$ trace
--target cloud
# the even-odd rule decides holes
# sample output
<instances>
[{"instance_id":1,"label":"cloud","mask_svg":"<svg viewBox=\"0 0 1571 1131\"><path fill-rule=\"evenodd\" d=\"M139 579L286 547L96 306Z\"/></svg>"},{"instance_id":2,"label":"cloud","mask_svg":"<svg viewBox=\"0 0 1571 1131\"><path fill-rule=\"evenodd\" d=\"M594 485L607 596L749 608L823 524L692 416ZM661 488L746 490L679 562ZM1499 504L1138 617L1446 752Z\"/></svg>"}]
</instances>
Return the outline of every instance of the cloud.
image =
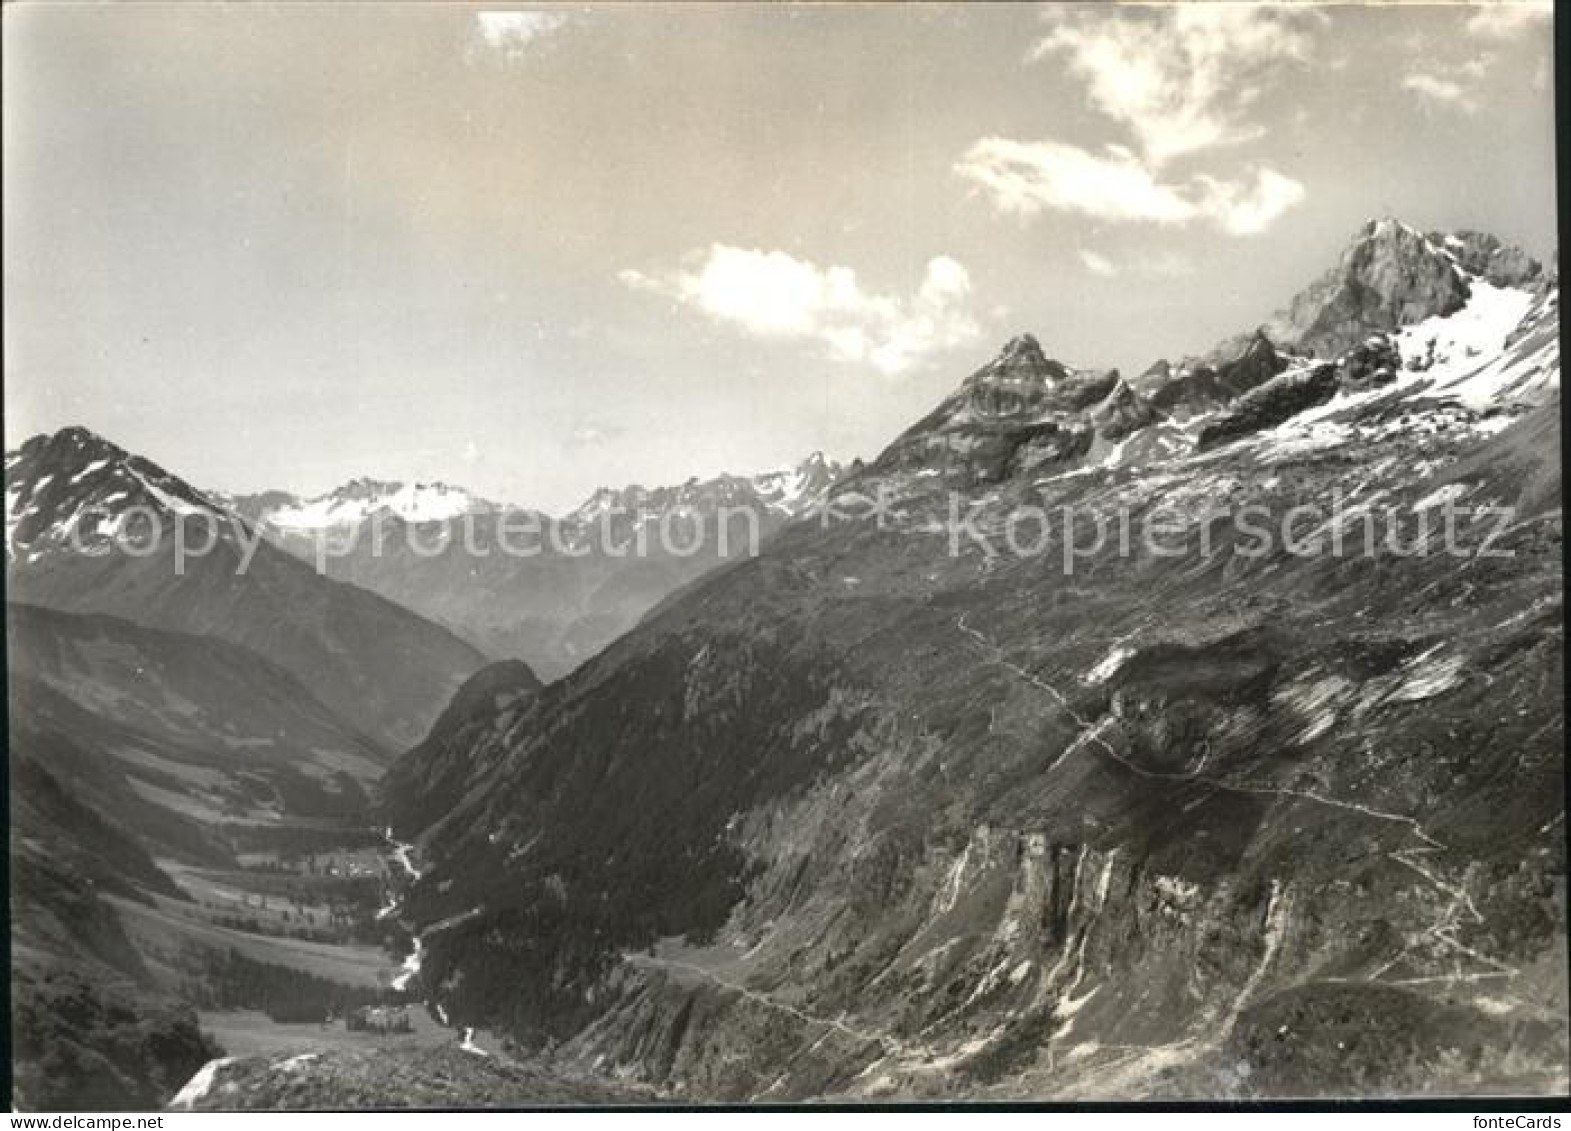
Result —
<instances>
[{"instance_id":1,"label":"cloud","mask_svg":"<svg viewBox=\"0 0 1571 1131\"><path fill-rule=\"evenodd\" d=\"M1126 258L1119 261L1118 268L1121 274L1133 274L1144 278L1161 279L1176 279L1194 275L1197 270L1196 264L1189 258L1174 252L1153 252L1143 249L1136 258Z\"/></svg>"},{"instance_id":2,"label":"cloud","mask_svg":"<svg viewBox=\"0 0 1571 1131\"><path fill-rule=\"evenodd\" d=\"M1071 211L1106 220L1141 220L1180 224L1190 218L1190 207L1173 187L1160 184L1132 152L1120 146L1109 146L1103 156L1054 140L1027 144L1004 138L985 138L975 143L956 167L956 171L988 191L1000 211L1030 216L1045 210Z\"/></svg>"},{"instance_id":3,"label":"cloud","mask_svg":"<svg viewBox=\"0 0 1571 1131\"><path fill-rule=\"evenodd\" d=\"M1084 81L1089 99L1103 114L1129 127L1149 165L1158 166L1177 156L1255 138L1262 131L1246 121L1247 112L1286 63L1306 63L1311 57L1316 29L1326 21L1322 13L1289 5L1199 3L1124 7L1112 14L1077 6L1047 9L1045 17L1053 27L1030 51L1034 60L1062 59L1071 74Z\"/></svg>"},{"instance_id":4,"label":"cloud","mask_svg":"<svg viewBox=\"0 0 1571 1131\"><path fill-rule=\"evenodd\" d=\"M624 428L593 419L583 419L573 424L565 439L565 446L571 449L602 447L612 442L623 434Z\"/></svg>"},{"instance_id":5,"label":"cloud","mask_svg":"<svg viewBox=\"0 0 1571 1131\"><path fill-rule=\"evenodd\" d=\"M1542 27L1546 30L1551 18L1553 7L1551 3L1528 0L1491 0L1478 5L1464 26L1469 34L1486 38L1509 39L1528 31Z\"/></svg>"},{"instance_id":6,"label":"cloud","mask_svg":"<svg viewBox=\"0 0 1571 1131\"><path fill-rule=\"evenodd\" d=\"M1413 92L1430 101L1457 108L1471 114L1479 107L1473 91L1459 82L1421 72L1407 75L1402 82L1403 88Z\"/></svg>"},{"instance_id":7,"label":"cloud","mask_svg":"<svg viewBox=\"0 0 1571 1131\"><path fill-rule=\"evenodd\" d=\"M1262 129L1248 121L1249 111L1288 63L1308 63L1325 16L1309 8L1287 5L1197 3L1093 9L1088 6L1049 8L1044 16L1051 28L1032 48L1031 59L1061 61L1069 74L1082 81L1091 104L1130 132L1134 144L1090 149L1050 139L1028 143L994 136L977 141L954 168L981 189L1001 212L1030 216L1049 211L1072 213L1100 220L1179 226L1204 223L1235 236L1260 234L1307 195L1302 183L1263 165L1230 180L1195 172L1179 178L1163 171L1174 158L1258 137Z\"/></svg>"},{"instance_id":8,"label":"cloud","mask_svg":"<svg viewBox=\"0 0 1571 1131\"><path fill-rule=\"evenodd\" d=\"M823 268L780 251L759 251L717 244L690 254L683 269L652 275L629 269L618 273L623 285L660 294L698 310L711 319L765 339L816 342L837 360L868 364L889 376L901 374L929 355L964 343L978 336L980 328L967 309L972 285L965 267L943 255L928 261L920 287L908 299L865 292L852 269L838 265Z\"/></svg>"},{"instance_id":9,"label":"cloud","mask_svg":"<svg viewBox=\"0 0 1571 1131\"><path fill-rule=\"evenodd\" d=\"M1253 184L1226 182L1206 176L1196 178L1201 190L1197 203L1198 213L1209 218L1231 235L1250 236L1264 233L1284 212L1305 200L1306 192L1302 183L1263 166L1255 172Z\"/></svg>"},{"instance_id":10,"label":"cloud","mask_svg":"<svg viewBox=\"0 0 1571 1131\"><path fill-rule=\"evenodd\" d=\"M1456 9L1469 14L1457 34L1439 39L1416 37L1407 47L1415 55L1422 54L1425 66L1404 75L1400 85L1429 104L1473 115L1483 107L1492 77L1499 71L1504 55L1512 48L1509 42L1537 35L1547 57L1552 8L1549 4L1496 0ZM1535 89L1544 89L1547 84L1547 58L1539 58L1531 80ZM1544 86L1537 81L1541 70L1546 77Z\"/></svg>"},{"instance_id":11,"label":"cloud","mask_svg":"<svg viewBox=\"0 0 1571 1131\"><path fill-rule=\"evenodd\" d=\"M1110 259L1094 251L1082 249L1078 254L1080 260L1087 270L1096 275L1104 277L1112 277L1118 274L1118 269Z\"/></svg>"},{"instance_id":12,"label":"cloud","mask_svg":"<svg viewBox=\"0 0 1571 1131\"><path fill-rule=\"evenodd\" d=\"M482 42L510 59L522 56L536 40L559 29L568 22L568 15L563 12L533 10L479 11L475 16L477 32Z\"/></svg>"},{"instance_id":13,"label":"cloud","mask_svg":"<svg viewBox=\"0 0 1571 1131\"><path fill-rule=\"evenodd\" d=\"M1282 213L1305 198L1305 189L1299 182L1266 167L1255 170L1251 181L1228 181L1198 174L1182 182L1164 182L1133 153L1122 146L1109 146L1100 154L1054 140L1026 143L1003 138L984 138L973 145L956 167L957 173L981 187L1000 211L1031 217L1045 210L1074 213L1105 221L1137 221L1176 226L1205 222L1233 235L1253 235L1265 231Z\"/></svg>"}]
</instances>

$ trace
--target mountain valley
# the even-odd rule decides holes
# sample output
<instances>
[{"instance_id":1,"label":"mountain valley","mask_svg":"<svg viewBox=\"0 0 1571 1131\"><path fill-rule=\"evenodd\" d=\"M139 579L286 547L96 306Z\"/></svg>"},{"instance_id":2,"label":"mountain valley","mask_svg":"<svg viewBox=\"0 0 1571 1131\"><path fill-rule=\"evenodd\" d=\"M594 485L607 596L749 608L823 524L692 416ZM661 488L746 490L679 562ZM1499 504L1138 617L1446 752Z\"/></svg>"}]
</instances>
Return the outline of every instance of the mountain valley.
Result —
<instances>
[{"instance_id":1,"label":"mountain valley","mask_svg":"<svg viewBox=\"0 0 1571 1131\"><path fill-rule=\"evenodd\" d=\"M1558 270L1479 232L1427 233L1388 218L1365 225L1332 267L1259 328L1135 377L1063 363L1023 333L869 461L601 493L555 520L449 487L358 480L320 498L209 493L81 428L37 437L6 457L13 890L18 896L19 1104L68 1107L62 1079L107 1107L339 1107L375 1104L1089 1099L1554 1093L1568 1088ZM203 514L222 532L212 552L179 564L172 534L144 556L115 551L133 503L167 530ZM553 549L533 557L467 554L459 526L486 537L531 518ZM727 526L729 550L620 552L679 522ZM313 562L324 536L352 548Z\"/></svg>"}]
</instances>

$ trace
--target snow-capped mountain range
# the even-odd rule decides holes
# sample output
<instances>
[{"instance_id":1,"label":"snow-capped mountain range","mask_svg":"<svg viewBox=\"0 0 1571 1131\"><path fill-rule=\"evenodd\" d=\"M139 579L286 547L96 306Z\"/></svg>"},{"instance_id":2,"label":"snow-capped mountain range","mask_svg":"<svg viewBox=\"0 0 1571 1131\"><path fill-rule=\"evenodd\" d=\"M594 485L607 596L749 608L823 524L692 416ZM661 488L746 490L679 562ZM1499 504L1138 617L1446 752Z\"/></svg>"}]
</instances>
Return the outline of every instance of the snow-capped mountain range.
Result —
<instances>
[{"instance_id":1,"label":"snow-capped mountain range","mask_svg":"<svg viewBox=\"0 0 1571 1131\"><path fill-rule=\"evenodd\" d=\"M380 513L412 525L448 521L468 515L491 515L527 509L487 499L461 487L441 482L413 483L359 477L323 494L305 497L281 490L236 494L197 488L141 456L134 455L85 428L70 427L52 435L38 435L5 456L6 547L8 560L19 553L41 556L52 546L65 544L75 529L85 545L119 530L115 517L136 507L174 516L206 513L220 518L226 511L288 540L354 528ZM680 485L649 488L638 485L599 489L580 506L555 520L565 527L586 528L606 518L633 522L654 521L673 509L706 513L720 506L760 505L789 518L807 511L840 472L840 466L816 452L797 465L750 475L723 474L710 479L693 478Z\"/></svg>"},{"instance_id":2,"label":"snow-capped mountain range","mask_svg":"<svg viewBox=\"0 0 1571 1131\"><path fill-rule=\"evenodd\" d=\"M163 526L178 518L205 514L213 537L231 551L225 561L247 561L257 536L329 576L369 590L450 629L492 658L521 657L547 678L559 675L626 629L658 601L720 560L712 545L691 556L627 555L617 550L638 534L673 519L690 526L750 513L760 537L812 509L842 470L817 452L795 466L749 476L728 474L667 487L603 489L555 521L443 483L409 483L360 477L324 494L305 498L280 490L241 495L202 490L84 428L69 428L50 436L37 436L5 457L7 562L32 571L47 571L55 555L103 555L111 538L139 538L149 517ZM438 554L415 553L394 529L472 519L483 541L492 542L495 524L508 514L531 513L550 534L540 538L541 558L468 554L461 538ZM748 544L740 537L726 543L721 558Z\"/></svg>"},{"instance_id":3,"label":"snow-capped mountain range","mask_svg":"<svg viewBox=\"0 0 1571 1131\"><path fill-rule=\"evenodd\" d=\"M32 438L5 457L7 599L72 613L120 616L150 628L211 635L248 648L311 684L326 703L363 732L392 748L423 729L447 692L484 658L446 629L379 597L323 577L305 562L268 542L215 499L178 476L82 427ZM407 649L400 660L390 660L385 649L397 640Z\"/></svg>"},{"instance_id":4,"label":"snow-capped mountain range","mask_svg":"<svg viewBox=\"0 0 1571 1131\"><path fill-rule=\"evenodd\" d=\"M223 514L221 504L147 459L132 454L85 428L68 427L54 434L35 436L4 457L6 542L7 562L22 556L35 561L53 549L68 548L74 536L82 546L93 546L119 531L121 517L137 507L168 515Z\"/></svg>"},{"instance_id":5,"label":"snow-capped mountain range","mask_svg":"<svg viewBox=\"0 0 1571 1131\"><path fill-rule=\"evenodd\" d=\"M709 479L692 478L680 485L650 488L635 484L619 489L603 488L561 519L564 524L585 527L613 514L637 520L656 519L670 510L682 508L702 511L720 506L760 503L779 514L794 516L806 510L838 476L842 467L817 451L797 465L748 476L725 474Z\"/></svg>"},{"instance_id":6,"label":"snow-capped mountain range","mask_svg":"<svg viewBox=\"0 0 1571 1131\"><path fill-rule=\"evenodd\" d=\"M447 522L463 516L537 511L484 498L461 487L441 482L408 483L360 477L320 495L303 497L277 490L235 495L209 492L212 502L285 535L308 535L354 527L381 513L409 524ZM723 474L707 479L694 477L681 484L649 488L634 483L621 488L600 488L581 504L556 520L565 527L586 528L608 517L638 522L657 519L673 510L711 511L714 507L759 504L779 514L793 517L807 509L840 472L840 465L815 452L799 464L752 475Z\"/></svg>"}]
</instances>

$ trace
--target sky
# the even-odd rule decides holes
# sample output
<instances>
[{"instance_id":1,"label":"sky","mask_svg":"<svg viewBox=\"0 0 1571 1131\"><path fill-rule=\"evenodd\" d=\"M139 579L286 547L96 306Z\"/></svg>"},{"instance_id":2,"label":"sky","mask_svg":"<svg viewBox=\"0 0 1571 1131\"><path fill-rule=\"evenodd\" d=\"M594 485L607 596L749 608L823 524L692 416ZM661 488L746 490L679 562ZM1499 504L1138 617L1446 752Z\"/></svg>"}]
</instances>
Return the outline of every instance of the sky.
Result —
<instances>
[{"instance_id":1,"label":"sky","mask_svg":"<svg viewBox=\"0 0 1571 1131\"><path fill-rule=\"evenodd\" d=\"M1555 251L1551 31L1548 5L657 5L588 6L19 3L4 6L5 444L71 424L84 424L205 488L320 493L353 476L458 483L490 498L561 512L601 487L785 466L818 449L835 458L871 457L1021 331L1069 365L1138 371L1256 326L1330 264L1367 217L1395 215L1424 228L1489 230L1543 258Z\"/></svg>"}]
</instances>

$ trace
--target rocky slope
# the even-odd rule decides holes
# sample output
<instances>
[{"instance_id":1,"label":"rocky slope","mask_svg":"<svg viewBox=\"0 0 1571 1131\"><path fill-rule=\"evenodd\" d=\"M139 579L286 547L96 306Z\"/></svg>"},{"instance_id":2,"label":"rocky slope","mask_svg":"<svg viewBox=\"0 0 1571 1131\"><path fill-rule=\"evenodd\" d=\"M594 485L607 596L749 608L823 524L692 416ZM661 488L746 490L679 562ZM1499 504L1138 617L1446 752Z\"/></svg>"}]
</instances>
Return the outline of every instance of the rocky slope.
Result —
<instances>
[{"instance_id":1,"label":"rocky slope","mask_svg":"<svg viewBox=\"0 0 1571 1131\"><path fill-rule=\"evenodd\" d=\"M189 1003L217 956L259 941L232 929L252 881L277 894L281 876L244 872L240 853L259 844L314 852L366 817L367 792L403 742L418 738L481 656L448 633L379 597L326 578L269 544L185 481L83 429L34 438L6 457L8 750L9 754L14 1105L25 1110L154 1109L219 1050L200 1033ZM302 980L310 971L268 969L275 981Z\"/></svg>"},{"instance_id":2,"label":"rocky slope","mask_svg":"<svg viewBox=\"0 0 1571 1131\"><path fill-rule=\"evenodd\" d=\"M1490 282L1473 259L1392 221L1362 231L1334 271L1289 306L1287 318L1192 365L1157 368L1146 382L1061 365L1024 337L830 495L827 520L789 523L757 559L732 564L683 591L569 678L540 690L478 696L445 725L447 773L466 782L460 800L435 820L412 821L428 866L398 911L423 940L423 989L454 1017L498 1027L575 1067L629 1075L668 1095L705 1099L838 1097L1137 1097L1563 1090L1566 1086L1562 664L1563 629L1557 280L1513 267ZM1103 425L1115 405L1129 424L1115 439Z\"/></svg>"},{"instance_id":3,"label":"rocky slope","mask_svg":"<svg viewBox=\"0 0 1571 1131\"><path fill-rule=\"evenodd\" d=\"M1455 252L1444 236L1437 241L1398 221L1385 219L1370 222L1340 257L1339 262L1268 323L1264 331L1271 340L1290 349L1320 357L1334 357L1347 351L1373 332L1388 332L1433 316L1445 317L1464 307L1470 295L1470 278L1457 252L1466 252L1466 244L1458 236ZM1478 268L1481 248L1468 261Z\"/></svg>"},{"instance_id":4,"label":"rocky slope","mask_svg":"<svg viewBox=\"0 0 1571 1131\"><path fill-rule=\"evenodd\" d=\"M38 965L27 952L13 960L11 1038L13 1064L12 1105L18 1111L106 1111L157 1110L164 1100L218 1051L200 1032L194 1011L163 995L152 993L128 978L85 969L81 963Z\"/></svg>"},{"instance_id":5,"label":"rocky slope","mask_svg":"<svg viewBox=\"0 0 1571 1131\"><path fill-rule=\"evenodd\" d=\"M393 763L379 784L378 795L385 800L378 810L378 822L395 826L408 838L425 831L429 823L456 809L472 787L483 780L485 768L473 759L476 719L489 721L499 715L524 711L543 684L522 661L507 661L487 666L466 682L434 725L428 737Z\"/></svg>"},{"instance_id":6,"label":"rocky slope","mask_svg":"<svg viewBox=\"0 0 1571 1131\"><path fill-rule=\"evenodd\" d=\"M78 798L95 803L139 839L179 858L223 856L222 826L276 822L285 810L298 817L357 817L365 808L367 787L380 778L392 755L338 718L292 676L247 649L218 639L152 629L113 617L76 615L12 603L7 608L7 653L10 658L10 734L13 756L38 757Z\"/></svg>"},{"instance_id":7,"label":"rocky slope","mask_svg":"<svg viewBox=\"0 0 1571 1131\"><path fill-rule=\"evenodd\" d=\"M143 960L104 895L147 902L150 892L178 898L177 884L155 864L141 838L125 829L125 808L100 809L105 790L95 789L97 804L81 796L72 771L82 769L81 751L37 744L13 728L9 742L9 851L10 863L12 1104L15 1110L122 1110L154 1108L217 1050L199 1033L194 1012L154 987ZM160 838L164 843L181 839L177 832Z\"/></svg>"},{"instance_id":8,"label":"rocky slope","mask_svg":"<svg viewBox=\"0 0 1571 1131\"><path fill-rule=\"evenodd\" d=\"M36 436L5 457L8 597L13 600L69 612L117 616L146 626L219 638L254 651L310 687L317 698L361 732L392 749L418 741L461 681L485 662L480 653L438 626L379 596L328 578L262 539L218 504L179 478L82 428L67 428L51 436Z\"/></svg>"}]
</instances>

